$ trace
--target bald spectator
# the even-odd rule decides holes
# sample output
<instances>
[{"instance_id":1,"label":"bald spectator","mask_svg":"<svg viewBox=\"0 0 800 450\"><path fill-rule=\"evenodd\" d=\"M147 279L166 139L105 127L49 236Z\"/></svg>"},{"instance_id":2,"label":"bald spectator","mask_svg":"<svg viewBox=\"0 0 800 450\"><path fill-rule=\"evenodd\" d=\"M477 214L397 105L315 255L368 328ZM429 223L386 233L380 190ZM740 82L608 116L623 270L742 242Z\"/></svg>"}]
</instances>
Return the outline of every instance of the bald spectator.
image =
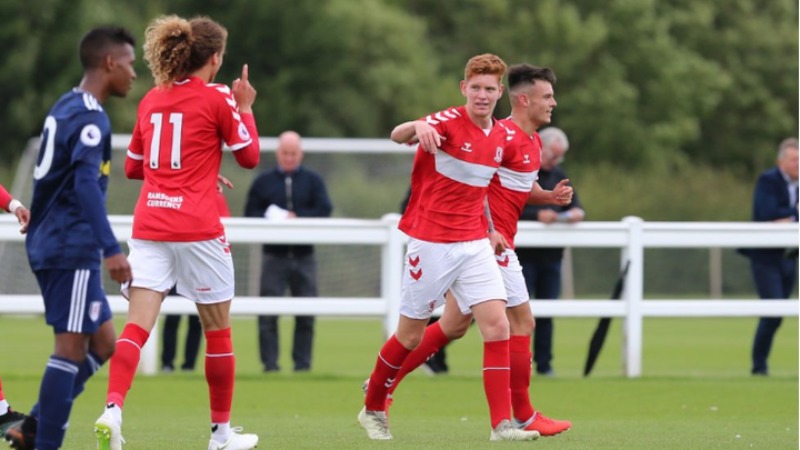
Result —
<instances>
[{"instance_id":1,"label":"bald spectator","mask_svg":"<svg viewBox=\"0 0 800 450\"><path fill-rule=\"evenodd\" d=\"M530 295L536 300L554 300L559 298L562 278L562 270L563 248L521 248L516 249ZM538 183L544 190L553 190L560 181L568 178L560 166L569 147L569 142L565 133L555 126L542 129L539 133L542 143L541 166L538 175ZM584 219L584 213L576 191L569 205L530 205L525 207L520 219L541 222L546 224L559 223L575 223ZM554 326L552 318L537 315L533 338L533 358L537 375L554 376L552 364L553 355L552 351Z\"/></svg>"},{"instance_id":2,"label":"bald spectator","mask_svg":"<svg viewBox=\"0 0 800 450\"><path fill-rule=\"evenodd\" d=\"M332 206L325 185L320 175L302 166L303 154L301 136L293 130L280 134L276 156L277 163L275 167L260 174L254 181L248 193L245 211L246 217L260 217L269 220L291 220L298 217L327 217L331 216ZM314 297L318 296L317 281L317 265L312 245L263 245L260 296L277 297L286 295L287 288L292 297ZM260 358L265 372L279 371L279 337L277 316L258 316ZM310 370L311 366L315 317L311 316L296 316L292 355L295 372Z\"/></svg>"}]
</instances>

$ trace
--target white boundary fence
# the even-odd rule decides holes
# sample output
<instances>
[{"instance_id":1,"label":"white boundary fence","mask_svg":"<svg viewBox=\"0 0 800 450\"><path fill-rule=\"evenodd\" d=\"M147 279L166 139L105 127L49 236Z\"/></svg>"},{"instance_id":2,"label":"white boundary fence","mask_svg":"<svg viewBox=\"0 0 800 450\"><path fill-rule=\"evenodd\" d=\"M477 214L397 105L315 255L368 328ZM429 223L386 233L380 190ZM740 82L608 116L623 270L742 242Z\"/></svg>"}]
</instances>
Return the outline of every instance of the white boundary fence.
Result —
<instances>
[{"instance_id":1,"label":"white boundary fence","mask_svg":"<svg viewBox=\"0 0 800 450\"><path fill-rule=\"evenodd\" d=\"M546 225L522 221L516 241L518 246L559 247L615 247L621 249L621 261L629 260L630 264L622 300L563 300L555 302L540 301L533 304L535 315L557 317L619 317L624 319L622 348L623 372L628 378L641 376L643 318L648 317L715 317L798 316L798 300L782 301L699 299L695 300L643 299L644 248L771 247L798 247L798 224L703 222L645 222L633 216L619 222L586 222L574 225ZM399 316L400 286L406 236L396 228L398 215L390 214L379 220L331 219L299 219L283 222L267 222L258 219L238 218L223 219L229 241L233 243L288 243L376 245L382 247L381 298L282 298L236 297L231 311L233 315L286 314L383 317L386 335L394 332ZM37 295L0 295L0 314L43 314L42 298ZM143 352L141 370L149 374L157 372L157 325ZM23 241L13 216L3 214L0 218L0 241ZM110 216L116 237L123 242L130 237L132 220L131 216ZM162 313L186 314L194 312L194 304L169 297L162 308ZM118 294L108 297L114 314L126 314L127 304Z\"/></svg>"}]
</instances>

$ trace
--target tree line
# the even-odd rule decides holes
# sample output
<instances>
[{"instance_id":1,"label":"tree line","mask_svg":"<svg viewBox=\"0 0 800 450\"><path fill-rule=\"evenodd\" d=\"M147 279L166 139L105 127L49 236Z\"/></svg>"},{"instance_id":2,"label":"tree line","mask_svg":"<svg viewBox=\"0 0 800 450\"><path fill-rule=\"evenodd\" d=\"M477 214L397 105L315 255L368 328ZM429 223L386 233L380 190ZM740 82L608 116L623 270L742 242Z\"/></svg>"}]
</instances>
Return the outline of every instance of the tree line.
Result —
<instances>
[{"instance_id":1,"label":"tree line","mask_svg":"<svg viewBox=\"0 0 800 450\"><path fill-rule=\"evenodd\" d=\"M16 159L27 139L40 133L43 117L58 95L78 83L81 71L76 55L79 37L93 25L114 23L130 28L138 38L138 82L127 100L111 100L107 106L116 132L131 132L138 99L153 85L140 53L145 25L158 14L207 15L227 26L230 35L224 64L217 80L230 84L246 62L259 96L254 107L261 135L273 135L290 128L308 136L385 137L395 124L462 101L458 88L466 59L478 53L493 52L511 63L525 62L553 68L557 74L555 124L567 131L575 148L580 148L582 164L604 163L624 168L680 168L690 163L747 174L771 164L779 140L798 133L798 6L795 0L560 0L458 0L295 0L291 1L143 0L134 3L108 0L0 0L0 44L5 50L0 60L1 108L0 132L5 139L0 158L7 163ZM508 100L504 99L496 115L508 114Z\"/></svg>"}]
</instances>

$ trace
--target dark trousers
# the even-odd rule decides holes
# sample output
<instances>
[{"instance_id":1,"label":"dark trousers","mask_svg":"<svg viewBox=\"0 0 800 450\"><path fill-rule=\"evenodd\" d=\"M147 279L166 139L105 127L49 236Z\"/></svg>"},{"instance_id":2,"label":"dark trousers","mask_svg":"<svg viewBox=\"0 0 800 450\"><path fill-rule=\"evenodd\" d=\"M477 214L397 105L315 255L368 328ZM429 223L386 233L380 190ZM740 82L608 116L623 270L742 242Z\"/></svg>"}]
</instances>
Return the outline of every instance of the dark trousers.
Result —
<instances>
[{"instance_id":1,"label":"dark trousers","mask_svg":"<svg viewBox=\"0 0 800 450\"><path fill-rule=\"evenodd\" d=\"M520 261L527 287L532 298L539 300L555 300L560 296L561 282L561 260L553 262ZM537 316L535 318L535 327L533 335L533 359L536 364L536 373L545 374L552 372L551 362L553 358L552 349L554 326L552 318Z\"/></svg>"},{"instance_id":2,"label":"dark trousers","mask_svg":"<svg viewBox=\"0 0 800 450\"><path fill-rule=\"evenodd\" d=\"M184 352L184 360L181 366L181 370L194 370L197 357L202 336L202 327L198 315L188 315L188 327ZM176 355L177 341L177 333L181 315L166 315L163 328L163 345L161 357L162 367L169 368L174 368L174 360Z\"/></svg>"},{"instance_id":3,"label":"dark trousers","mask_svg":"<svg viewBox=\"0 0 800 450\"><path fill-rule=\"evenodd\" d=\"M317 283L317 264L314 254L300 257L278 256L264 253L263 258L260 295L268 297L277 297L285 295L288 286L291 297L314 297L318 296ZM296 316L294 332L292 356L295 371L302 371L309 370L311 366L315 316ZM265 371L280 370L278 363L279 349L278 316L258 316L260 358Z\"/></svg>"},{"instance_id":4,"label":"dark trousers","mask_svg":"<svg viewBox=\"0 0 800 450\"><path fill-rule=\"evenodd\" d=\"M797 271L797 260L788 258L772 262L764 262L755 260L751 260L751 270L759 297L764 300L785 299L789 298L795 286ZM767 362L775 334L782 321L781 317L763 317L759 319L754 339L751 356L752 360L751 374L768 374Z\"/></svg>"}]
</instances>

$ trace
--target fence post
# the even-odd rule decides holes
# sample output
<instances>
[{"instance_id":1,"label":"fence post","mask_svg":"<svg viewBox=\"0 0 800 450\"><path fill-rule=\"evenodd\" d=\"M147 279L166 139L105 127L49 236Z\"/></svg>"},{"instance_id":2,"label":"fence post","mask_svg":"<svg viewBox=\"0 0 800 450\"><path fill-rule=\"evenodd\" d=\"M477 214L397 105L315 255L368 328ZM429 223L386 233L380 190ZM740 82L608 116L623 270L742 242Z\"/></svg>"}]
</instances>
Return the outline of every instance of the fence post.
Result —
<instances>
[{"instance_id":1,"label":"fence post","mask_svg":"<svg viewBox=\"0 0 800 450\"><path fill-rule=\"evenodd\" d=\"M641 376L642 357L643 317L642 311L643 285L643 263L644 259L643 236L643 220L638 217L631 216L623 218L623 223L627 224L629 231L628 245L622 250L622 265L626 260L631 262L625 283L623 296L627 311L623 327L623 347L622 352L624 373L627 377L632 378Z\"/></svg>"},{"instance_id":2,"label":"fence post","mask_svg":"<svg viewBox=\"0 0 800 450\"><path fill-rule=\"evenodd\" d=\"M384 326L385 338L391 336L396 330L399 320L401 281L403 266L403 249L404 243L403 234L397 227L400 215L394 213L383 215L382 219L387 228L388 237L387 242L382 248L382 274L381 295L385 302L386 310L384 318Z\"/></svg>"}]
</instances>

